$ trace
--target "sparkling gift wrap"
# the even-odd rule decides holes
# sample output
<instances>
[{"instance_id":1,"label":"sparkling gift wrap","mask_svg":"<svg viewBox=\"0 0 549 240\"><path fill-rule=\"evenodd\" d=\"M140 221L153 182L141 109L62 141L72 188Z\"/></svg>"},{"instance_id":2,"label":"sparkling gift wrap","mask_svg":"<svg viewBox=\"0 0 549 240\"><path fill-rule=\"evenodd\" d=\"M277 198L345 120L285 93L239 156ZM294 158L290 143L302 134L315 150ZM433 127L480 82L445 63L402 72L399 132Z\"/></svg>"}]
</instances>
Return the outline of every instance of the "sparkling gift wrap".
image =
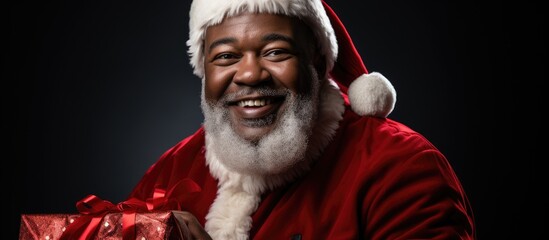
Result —
<instances>
[{"instance_id":1,"label":"sparkling gift wrap","mask_svg":"<svg viewBox=\"0 0 549 240\"><path fill-rule=\"evenodd\" d=\"M97 239L106 240L114 239L131 240L180 240L189 235L189 230L185 224L179 225L171 210L182 210L181 202L189 195L201 191L200 186L190 179L185 178L180 180L169 189L159 187L155 188L153 196L144 200L135 198L131 198L116 204L93 195L87 196L76 203L78 214L22 214L19 235L19 239L30 240L38 239L43 240L93 240Z\"/></svg>"},{"instance_id":2,"label":"sparkling gift wrap","mask_svg":"<svg viewBox=\"0 0 549 240\"><path fill-rule=\"evenodd\" d=\"M81 215L79 214L22 214L19 236L20 240L39 240L47 240L60 239L63 234ZM135 226L132 230L136 240L170 240L183 239L176 222L176 220L171 211L156 211L152 212L136 213L130 217L134 217L133 222ZM84 239L100 239L104 240L115 239L123 239L123 212L108 213L98 220L92 234Z\"/></svg>"}]
</instances>

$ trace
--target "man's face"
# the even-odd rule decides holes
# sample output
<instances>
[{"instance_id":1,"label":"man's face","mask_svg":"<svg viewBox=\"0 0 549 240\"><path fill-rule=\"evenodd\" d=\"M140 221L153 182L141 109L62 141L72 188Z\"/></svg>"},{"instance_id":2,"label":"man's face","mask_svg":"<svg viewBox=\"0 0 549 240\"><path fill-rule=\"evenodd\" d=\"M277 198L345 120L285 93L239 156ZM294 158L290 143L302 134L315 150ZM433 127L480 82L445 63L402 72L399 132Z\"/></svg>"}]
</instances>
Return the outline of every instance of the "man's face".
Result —
<instances>
[{"instance_id":1,"label":"man's face","mask_svg":"<svg viewBox=\"0 0 549 240\"><path fill-rule=\"evenodd\" d=\"M237 135L250 142L256 142L277 127L284 112L288 111L290 99L299 100L299 96L311 95L311 81L313 77L311 72L312 58L315 45L310 31L299 21L282 15L262 14L244 14L227 18L221 24L209 27L206 32L204 47L204 67L205 71L204 88L204 98L210 105L225 108L227 115L227 119Z\"/></svg>"}]
</instances>

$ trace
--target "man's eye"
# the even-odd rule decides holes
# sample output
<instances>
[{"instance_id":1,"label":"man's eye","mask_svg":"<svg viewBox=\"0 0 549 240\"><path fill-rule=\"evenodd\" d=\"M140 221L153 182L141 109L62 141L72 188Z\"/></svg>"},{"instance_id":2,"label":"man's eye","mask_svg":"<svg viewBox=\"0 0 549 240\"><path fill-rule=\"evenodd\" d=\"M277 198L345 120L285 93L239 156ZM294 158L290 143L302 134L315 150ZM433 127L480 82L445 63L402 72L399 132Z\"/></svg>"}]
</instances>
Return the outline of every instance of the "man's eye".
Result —
<instances>
[{"instance_id":1,"label":"man's eye","mask_svg":"<svg viewBox=\"0 0 549 240\"><path fill-rule=\"evenodd\" d=\"M220 54L215 57L215 59L230 59L234 58L234 55L226 53L222 54Z\"/></svg>"},{"instance_id":2,"label":"man's eye","mask_svg":"<svg viewBox=\"0 0 549 240\"><path fill-rule=\"evenodd\" d=\"M265 58L270 60L271 61L275 61L275 62L287 60L293 56L289 51L282 49L274 49L265 53L264 56Z\"/></svg>"},{"instance_id":3,"label":"man's eye","mask_svg":"<svg viewBox=\"0 0 549 240\"><path fill-rule=\"evenodd\" d=\"M280 49L275 49L277 50L272 50L268 52L267 52L266 56L275 56L286 53L286 52Z\"/></svg>"},{"instance_id":4,"label":"man's eye","mask_svg":"<svg viewBox=\"0 0 549 240\"><path fill-rule=\"evenodd\" d=\"M228 66L232 64L233 64L239 60L240 56L235 54L229 53L221 53L217 55L215 55L215 56L211 62L219 66Z\"/></svg>"}]
</instances>

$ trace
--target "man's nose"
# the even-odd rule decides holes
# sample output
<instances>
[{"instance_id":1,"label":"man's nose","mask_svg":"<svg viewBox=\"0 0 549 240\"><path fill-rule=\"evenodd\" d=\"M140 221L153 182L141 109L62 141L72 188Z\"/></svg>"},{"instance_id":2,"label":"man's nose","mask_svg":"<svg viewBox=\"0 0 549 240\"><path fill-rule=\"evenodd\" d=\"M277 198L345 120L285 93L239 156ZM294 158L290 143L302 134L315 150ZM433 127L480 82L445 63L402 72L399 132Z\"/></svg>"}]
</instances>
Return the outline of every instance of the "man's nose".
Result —
<instances>
[{"instance_id":1,"label":"man's nose","mask_svg":"<svg viewBox=\"0 0 549 240\"><path fill-rule=\"evenodd\" d=\"M235 83L244 85L248 85L252 86L260 84L270 79L270 75L263 65L261 61L261 56L257 56L254 54L247 54L243 56L238 65L238 69L233 79Z\"/></svg>"}]
</instances>

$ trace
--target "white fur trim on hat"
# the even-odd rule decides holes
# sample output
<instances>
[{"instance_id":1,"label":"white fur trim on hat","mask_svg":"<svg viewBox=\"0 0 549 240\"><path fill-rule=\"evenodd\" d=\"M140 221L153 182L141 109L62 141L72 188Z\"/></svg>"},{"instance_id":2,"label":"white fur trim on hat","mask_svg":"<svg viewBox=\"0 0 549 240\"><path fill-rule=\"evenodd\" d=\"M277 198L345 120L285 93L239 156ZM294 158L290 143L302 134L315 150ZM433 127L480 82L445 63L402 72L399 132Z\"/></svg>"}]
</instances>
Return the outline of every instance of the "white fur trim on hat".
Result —
<instances>
[{"instance_id":1,"label":"white fur trim on hat","mask_svg":"<svg viewBox=\"0 0 549 240\"><path fill-rule=\"evenodd\" d=\"M368 74L364 74L360 76L352 82L348 89L348 97L353 111L362 116L371 116L386 117L393 111L396 101L396 92L392 84L381 74L377 72L373 72Z\"/></svg>"},{"instance_id":2,"label":"white fur trim on hat","mask_svg":"<svg viewBox=\"0 0 549 240\"><path fill-rule=\"evenodd\" d=\"M190 62L194 70L194 74L202 78L204 75L203 63L204 57L203 52L203 43L207 27L221 23L224 18L246 12L264 13L283 14L289 16L298 17L310 26L319 41L321 53L327 57L326 66L327 70L331 69L337 56L338 48L335 34L328 17L320 0L218 0L194 0L191 5L190 11L189 32L189 38L187 41L188 53L191 58Z\"/></svg>"}]
</instances>

